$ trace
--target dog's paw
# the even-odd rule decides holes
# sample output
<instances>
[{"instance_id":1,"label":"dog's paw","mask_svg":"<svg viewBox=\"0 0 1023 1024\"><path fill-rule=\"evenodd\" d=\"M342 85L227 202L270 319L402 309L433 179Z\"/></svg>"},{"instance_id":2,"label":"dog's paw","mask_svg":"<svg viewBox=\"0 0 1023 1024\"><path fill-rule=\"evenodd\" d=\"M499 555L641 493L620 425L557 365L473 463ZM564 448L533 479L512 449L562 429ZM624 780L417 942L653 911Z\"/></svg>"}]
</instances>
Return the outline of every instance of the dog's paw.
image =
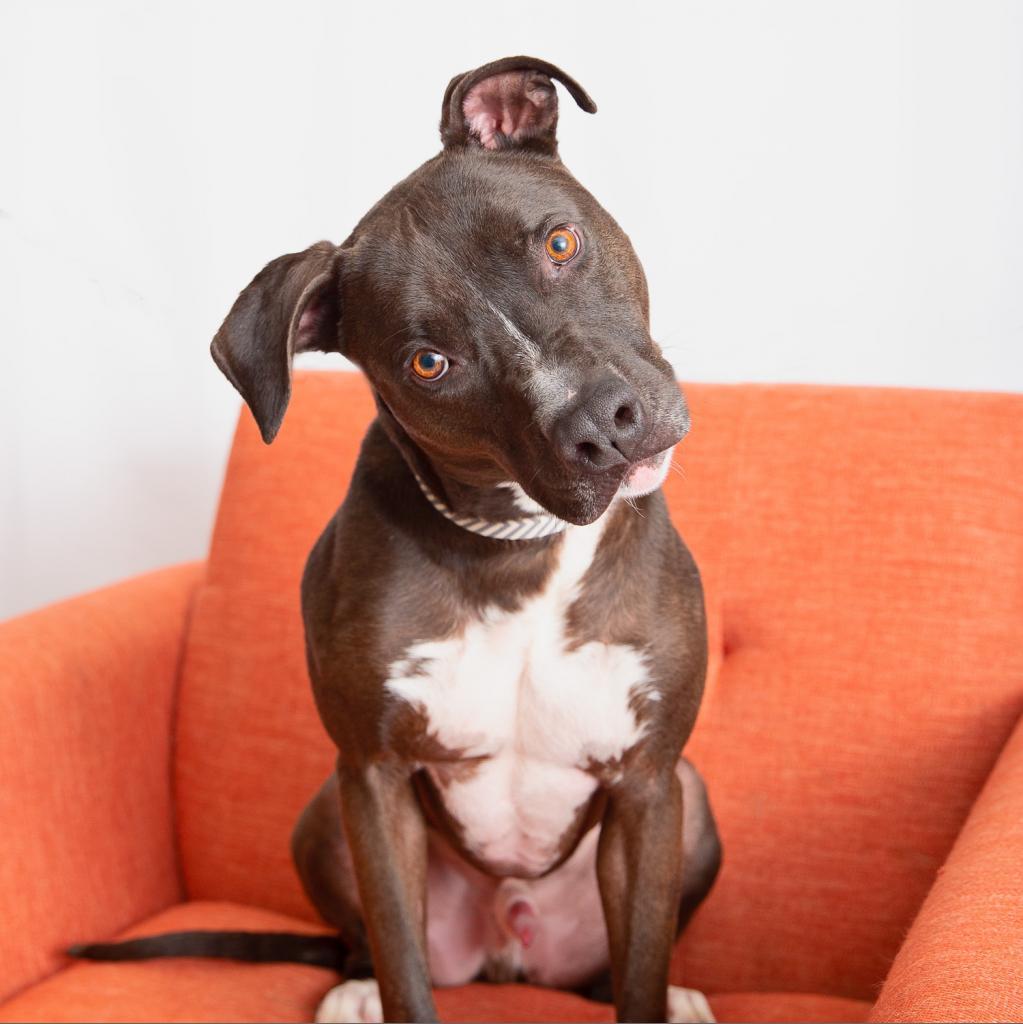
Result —
<instances>
[{"instance_id":1,"label":"dog's paw","mask_svg":"<svg viewBox=\"0 0 1023 1024\"><path fill-rule=\"evenodd\" d=\"M315 1018L316 1024L379 1024L383 1022L382 1006L377 981L371 978L346 981L330 990L323 999L317 1009Z\"/></svg>"},{"instance_id":2,"label":"dog's paw","mask_svg":"<svg viewBox=\"0 0 1023 1024\"><path fill-rule=\"evenodd\" d=\"M668 1024L714 1024L715 1019L705 996L700 991L674 986L668 986L668 1011L667 1016Z\"/></svg>"}]
</instances>

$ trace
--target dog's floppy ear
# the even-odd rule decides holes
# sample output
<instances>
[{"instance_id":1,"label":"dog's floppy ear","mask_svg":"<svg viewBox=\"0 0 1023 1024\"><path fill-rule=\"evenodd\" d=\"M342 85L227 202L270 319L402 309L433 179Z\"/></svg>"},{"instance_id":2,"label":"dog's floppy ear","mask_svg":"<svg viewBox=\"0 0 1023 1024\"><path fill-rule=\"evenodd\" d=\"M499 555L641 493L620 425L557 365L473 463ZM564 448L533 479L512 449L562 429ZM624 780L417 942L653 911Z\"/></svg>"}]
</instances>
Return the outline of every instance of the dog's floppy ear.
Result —
<instances>
[{"instance_id":1,"label":"dog's floppy ear","mask_svg":"<svg viewBox=\"0 0 1023 1024\"><path fill-rule=\"evenodd\" d=\"M453 78L448 86L443 100L440 130L445 148L476 146L491 150L522 148L553 155L557 153L556 129L558 113L557 95L552 79L561 82L579 106L588 113L596 113L596 104L577 82L553 64L534 58L518 56L504 58Z\"/></svg>"},{"instance_id":2,"label":"dog's floppy ear","mask_svg":"<svg viewBox=\"0 0 1023 1024\"><path fill-rule=\"evenodd\" d=\"M239 295L211 344L212 358L249 406L267 445L276 437L290 398L292 357L295 353L309 350L340 351L340 250L329 242L320 242L300 253L288 254L270 262Z\"/></svg>"}]
</instances>

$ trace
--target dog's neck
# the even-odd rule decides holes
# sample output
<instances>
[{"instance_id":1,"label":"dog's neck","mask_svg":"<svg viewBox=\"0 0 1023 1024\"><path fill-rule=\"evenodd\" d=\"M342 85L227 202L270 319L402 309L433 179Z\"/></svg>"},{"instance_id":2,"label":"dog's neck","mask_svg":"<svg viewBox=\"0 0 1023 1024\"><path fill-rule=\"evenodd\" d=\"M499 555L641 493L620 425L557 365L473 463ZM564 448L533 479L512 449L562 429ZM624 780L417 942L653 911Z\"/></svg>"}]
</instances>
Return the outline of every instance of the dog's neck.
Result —
<instances>
[{"instance_id":1,"label":"dog's neck","mask_svg":"<svg viewBox=\"0 0 1023 1024\"><path fill-rule=\"evenodd\" d=\"M457 511L435 493L413 467L413 474L423 494L434 509L454 524L474 534L501 541L516 541L540 539L562 532L570 524L548 513L538 512L521 512L516 516L496 519L484 518L477 514ZM476 501L469 503L478 507L482 503L478 496ZM502 484L498 488L507 489L510 485ZM487 494L488 500L493 496Z\"/></svg>"},{"instance_id":2,"label":"dog's neck","mask_svg":"<svg viewBox=\"0 0 1023 1024\"><path fill-rule=\"evenodd\" d=\"M486 485L469 483L439 468L410 436L385 403L377 396L381 422L389 438L398 450L427 501L438 514L468 532L499 541L522 541L542 539L563 532L570 524L556 517L529 499L517 484L508 480Z\"/></svg>"}]
</instances>

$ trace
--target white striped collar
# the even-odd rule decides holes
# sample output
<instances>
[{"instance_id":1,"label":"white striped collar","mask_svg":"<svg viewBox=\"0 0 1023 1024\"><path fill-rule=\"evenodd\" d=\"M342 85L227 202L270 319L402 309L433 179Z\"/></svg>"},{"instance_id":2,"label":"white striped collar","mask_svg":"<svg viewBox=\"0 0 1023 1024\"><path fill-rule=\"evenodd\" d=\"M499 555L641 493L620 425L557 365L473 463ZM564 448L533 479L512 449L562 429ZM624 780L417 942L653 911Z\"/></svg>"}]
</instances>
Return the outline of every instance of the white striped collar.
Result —
<instances>
[{"instance_id":1,"label":"white striped collar","mask_svg":"<svg viewBox=\"0 0 1023 1024\"><path fill-rule=\"evenodd\" d=\"M510 541L529 540L547 537L564 531L569 523L549 514L527 514L506 520L494 521L459 514L452 509L434 493L414 469L413 474L424 496L432 507L451 522L468 531L491 539Z\"/></svg>"}]
</instances>

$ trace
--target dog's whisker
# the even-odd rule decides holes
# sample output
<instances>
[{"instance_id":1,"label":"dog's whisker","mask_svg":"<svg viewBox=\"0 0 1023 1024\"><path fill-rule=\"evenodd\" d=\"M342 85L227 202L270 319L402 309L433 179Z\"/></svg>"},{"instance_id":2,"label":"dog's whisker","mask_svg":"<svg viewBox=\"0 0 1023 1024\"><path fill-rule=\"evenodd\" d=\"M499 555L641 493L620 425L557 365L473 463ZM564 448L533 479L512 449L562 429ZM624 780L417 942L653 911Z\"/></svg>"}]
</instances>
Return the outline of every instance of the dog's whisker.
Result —
<instances>
[{"instance_id":1,"label":"dog's whisker","mask_svg":"<svg viewBox=\"0 0 1023 1024\"><path fill-rule=\"evenodd\" d=\"M627 505L631 507L641 518L646 518L645 514L641 509L633 498L629 497L625 497L624 499Z\"/></svg>"}]
</instances>

